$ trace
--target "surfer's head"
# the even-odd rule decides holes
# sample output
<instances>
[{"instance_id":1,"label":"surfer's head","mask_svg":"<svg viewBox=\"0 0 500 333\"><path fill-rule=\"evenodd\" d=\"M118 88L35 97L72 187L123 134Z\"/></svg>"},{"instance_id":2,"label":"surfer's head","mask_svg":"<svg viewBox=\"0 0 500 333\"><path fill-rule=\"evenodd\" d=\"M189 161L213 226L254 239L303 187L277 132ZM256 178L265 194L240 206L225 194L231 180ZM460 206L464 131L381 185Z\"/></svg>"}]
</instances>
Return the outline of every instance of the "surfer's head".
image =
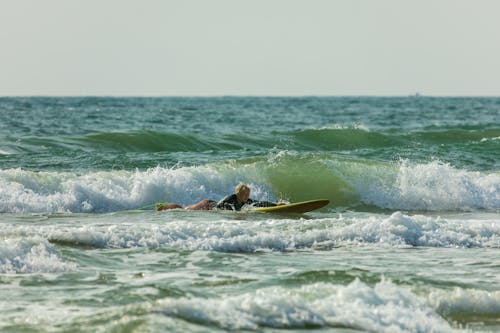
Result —
<instances>
[{"instance_id":1,"label":"surfer's head","mask_svg":"<svg viewBox=\"0 0 500 333\"><path fill-rule=\"evenodd\" d=\"M242 183L240 183L236 186L235 191L235 193L238 199L241 203L244 203L248 201L250 194L250 188L246 185Z\"/></svg>"}]
</instances>

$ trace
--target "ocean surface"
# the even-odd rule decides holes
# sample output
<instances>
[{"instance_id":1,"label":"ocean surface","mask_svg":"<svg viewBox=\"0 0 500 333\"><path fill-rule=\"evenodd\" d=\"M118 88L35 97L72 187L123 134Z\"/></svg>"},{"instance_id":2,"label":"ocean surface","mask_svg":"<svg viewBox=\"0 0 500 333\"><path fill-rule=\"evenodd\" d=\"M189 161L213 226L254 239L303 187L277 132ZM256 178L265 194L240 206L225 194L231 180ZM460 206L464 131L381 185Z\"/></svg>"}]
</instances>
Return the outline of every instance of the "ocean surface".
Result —
<instances>
[{"instance_id":1,"label":"ocean surface","mask_svg":"<svg viewBox=\"0 0 500 333\"><path fill-rule=\"evenodd\" d=\"M500 332L500 98L444 98L411 96L407 97L306 97L302 98L258 97L171 98L0 98L0 332L496 332ZM253 199L298 201L321 198L332 200L326 208L300 215L282 215L247 212L153 211L147 207L160 200L186 205L205 199L218 200L232 192L239 181L250 185Z\"/></svg>"}]
</instances>

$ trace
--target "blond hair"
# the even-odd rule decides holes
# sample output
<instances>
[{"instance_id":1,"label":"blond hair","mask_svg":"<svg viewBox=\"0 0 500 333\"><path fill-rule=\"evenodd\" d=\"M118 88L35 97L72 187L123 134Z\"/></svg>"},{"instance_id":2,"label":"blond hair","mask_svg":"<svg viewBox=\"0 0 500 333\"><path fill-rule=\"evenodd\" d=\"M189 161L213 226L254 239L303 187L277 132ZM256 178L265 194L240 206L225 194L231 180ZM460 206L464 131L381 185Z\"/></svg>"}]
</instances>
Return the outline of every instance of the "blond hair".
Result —
<instances>
[{"instance_id":1,"label":"blond hair","mask_svg":"<svg viewBox=\"0 0 500 333\"><path fill-rule=\"evenodd\" d=\"M235 193L238 194L243 192L247 192L250 193L250 188L246 185L245 184L240 182L235 188Z\"/></svg>"}]
</instances>

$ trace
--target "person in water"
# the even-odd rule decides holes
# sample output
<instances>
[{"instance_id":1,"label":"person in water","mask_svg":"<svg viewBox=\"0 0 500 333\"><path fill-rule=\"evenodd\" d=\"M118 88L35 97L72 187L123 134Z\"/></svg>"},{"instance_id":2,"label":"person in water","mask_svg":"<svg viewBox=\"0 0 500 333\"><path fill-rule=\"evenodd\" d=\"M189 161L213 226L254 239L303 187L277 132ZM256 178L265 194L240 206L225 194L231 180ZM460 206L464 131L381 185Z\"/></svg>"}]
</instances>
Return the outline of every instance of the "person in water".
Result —
<instances>
[{"instance_id":1,"label":"person in water","mask_svg":"<svg viewBox=\"0 0 500 333\"><path fill-rule=\"evenodd\" d=\"M218 202L207 199L201 201L195 204L184 207L177 204L172 204L170 203L157 205L156 210L160 211L178 208L183 208L187 210L232 210L239 211L245 205L250 205L254 207L270 207L284 204L282 203L276 203L265 201L257 201L250 198L250 188L246 185L240 182L235 189L235 193L227 196Z\"/></svg>"},{"instance_id":2,"label":"person in water","mask_svg":"<svg viewBox=\"0 0 500 333\"><path fill-rule=\"evenodd\" d=\"M251 190L248 186L240 182L235 189L235 193L227 196L217 203L216 209L229 210L234 210L239 211L245 205L250 205L254 207L268 207L277 206L278 204L272 202L264 201L257 201L250 198L250 194Z\"/></svg>"}]
</instances>

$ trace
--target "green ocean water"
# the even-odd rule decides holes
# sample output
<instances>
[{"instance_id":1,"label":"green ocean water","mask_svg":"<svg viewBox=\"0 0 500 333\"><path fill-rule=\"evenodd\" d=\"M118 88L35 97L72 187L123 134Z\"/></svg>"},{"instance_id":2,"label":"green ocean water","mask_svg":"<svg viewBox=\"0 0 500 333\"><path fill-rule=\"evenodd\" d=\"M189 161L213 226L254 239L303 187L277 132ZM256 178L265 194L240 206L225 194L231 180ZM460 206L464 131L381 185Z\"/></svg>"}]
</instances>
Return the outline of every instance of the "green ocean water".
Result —
<instances>
[{"instance_id":1,"label":"green ocean water","mask_svg":"<svg viewBox=\"0 0 500 333\"><path fill-rule=\"evenodd\" d=\"M60 98L0 98L0 309L0 332L195 332L218 331L445 332L497 332L500 328L500 98L376 97L303 97L121 98L89 97ZM278 215L243 212L205 212L136 210L159 200L187 205L206 198L217 200L232 192L238 182L248 183L254 199L299 201L326 197L332 203L321 210L301 215Z\"/></svg>"}]
</instances>

